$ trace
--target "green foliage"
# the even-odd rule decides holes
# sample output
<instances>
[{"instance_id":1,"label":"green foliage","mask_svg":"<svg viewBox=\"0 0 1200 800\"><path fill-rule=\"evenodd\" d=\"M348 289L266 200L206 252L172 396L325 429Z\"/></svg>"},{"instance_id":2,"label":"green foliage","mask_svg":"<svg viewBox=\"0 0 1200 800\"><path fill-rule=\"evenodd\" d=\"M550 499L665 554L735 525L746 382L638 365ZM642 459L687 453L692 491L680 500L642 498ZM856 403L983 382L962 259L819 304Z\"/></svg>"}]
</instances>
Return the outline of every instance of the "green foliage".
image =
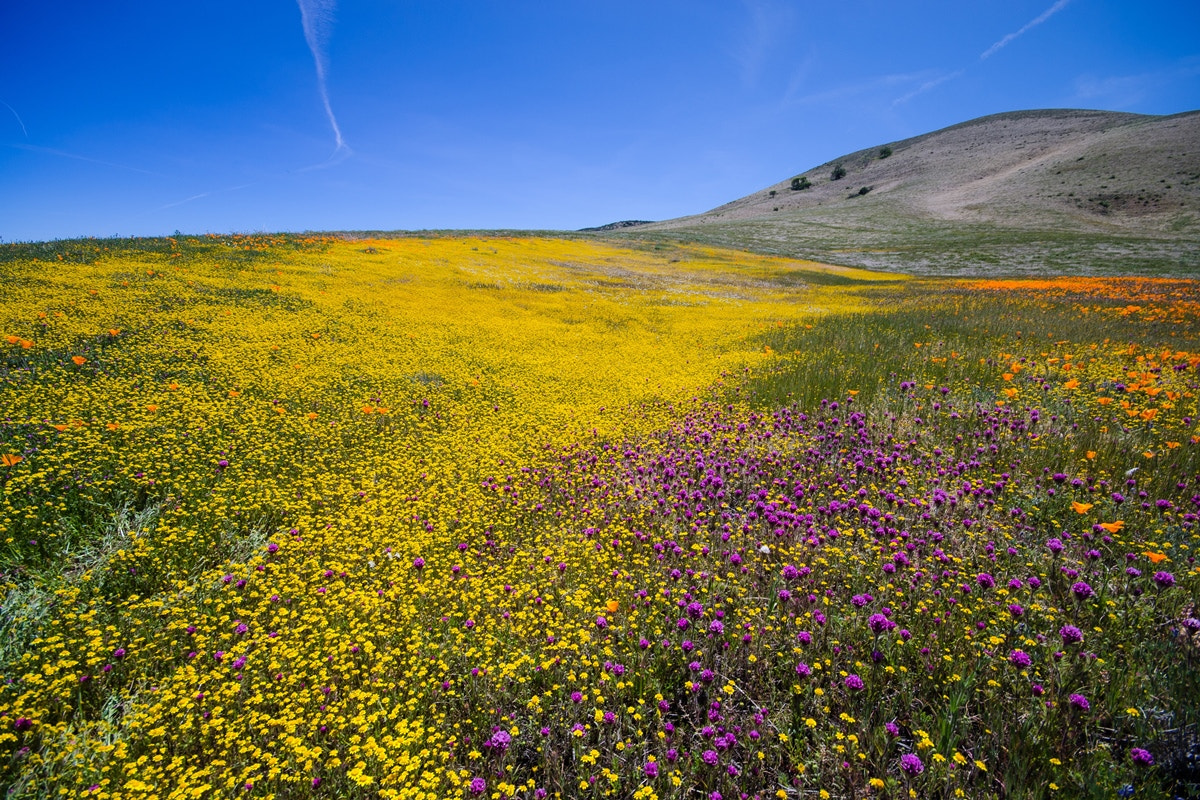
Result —
<instances>
[{"instance_id":1,"label":"green foliage","mask_svg":"<svg viewBox=\"0 0 1200 800\"><path fill-rule=\"evenodd\" d=\"M843 164L839 163L833 168L831 175L831 180L834 181L840 180L846 176L847 172Z\"/></svg>"},{"instance_id":2,"label":"green foliage","mask_svg":"<svg viewBox=\"0 0 1200 800\"><path fill-rule=\"evenodd\" d=\"M798 191L807 189L811 187L811 182L807 176L800 176L792 179L791 184L791 189L794 191Z\"/></svg>"},{"instance_id":3,"label":"green foliage","mask_svg":"<svg viewBox=\"0 0 1200 800\"><path fill-rule=\"evenodd\" d=\"M885 159L889 157L894 153L893 149L889 146L884 146L880 151L878 157L880 160Z\"/></svg>"}]
</instances>

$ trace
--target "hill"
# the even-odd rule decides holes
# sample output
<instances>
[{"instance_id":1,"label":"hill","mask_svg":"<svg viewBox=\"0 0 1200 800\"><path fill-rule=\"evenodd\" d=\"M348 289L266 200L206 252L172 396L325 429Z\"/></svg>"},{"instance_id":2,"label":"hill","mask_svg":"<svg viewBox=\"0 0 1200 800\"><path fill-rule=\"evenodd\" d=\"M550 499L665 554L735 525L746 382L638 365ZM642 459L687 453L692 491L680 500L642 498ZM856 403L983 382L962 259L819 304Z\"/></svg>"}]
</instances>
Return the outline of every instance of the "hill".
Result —
<instances>
[{"instance_id":1,"label":"hill","mask_svg":"<svg viewBox=\"0 0 1200 800\"><path fill-rule=\"evenodd\" d=\"M790 176L778 183L704 213L637 227L624 236L703 242L856 266L939 275L1048 273L1200 275L1200 111L1162 117L1088 110L1038 110L1004 113L975 119L927 134L857 151Z\"/></svg>"}]
</instances>

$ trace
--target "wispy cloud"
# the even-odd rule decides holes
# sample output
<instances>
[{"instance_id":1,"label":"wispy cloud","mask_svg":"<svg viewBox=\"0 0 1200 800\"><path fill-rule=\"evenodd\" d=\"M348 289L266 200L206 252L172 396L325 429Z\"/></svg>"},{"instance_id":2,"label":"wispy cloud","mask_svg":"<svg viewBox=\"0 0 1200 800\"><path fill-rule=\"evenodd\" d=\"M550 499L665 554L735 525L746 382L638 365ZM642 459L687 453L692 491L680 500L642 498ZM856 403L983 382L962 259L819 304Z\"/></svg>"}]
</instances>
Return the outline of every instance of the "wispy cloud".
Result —
<instances>
[{"instance_id":1,"label":"wispy cloud","mask_svg":"<svg viewBox=\"0 0 1200 800\"><path fill-rule=\"evenodd\" d=\"M103 160L55 149L35 145L7 143L7 146L17 149L64 158L81 161L158 177L165 177L160 173L124 164Z\"/></svg>"},{"instance_id":2,"label":"wispy cloud","mask_svg":"<svg viewBox=\"0 0 1200 800\"><path fill-rule=\"evenodd\" d=\"M904 104L916 97L929 91L946 82L956 78L964 74L964 70L960 69L925 81L916 88L893 100L892 105L894 107Z\"/></svg>"},{"instance_id":3,"label":"wispy cloud","mask_svg":"<svg viewBox=\"0 0 1200 800\"><path fill-rule=\"evenodd\" d=\"M4 105L14 116L19 124L26 139L28 139L28 133L22 119L13 107L4 101L0 101L0 104Z\"/></svg>"},{"instance_id":4,"label":"wispy cloud","mask_svg":"<svg viewBox=\"0 0 1200 800\"><path fill-rule=\"evenodd\" d=\"M985 60L1017 38L1046 21L1053 15L1067 6L1070 0L1059 0L1040 15L1026 24L1015 32L1008 34L996 42L980 55L980 60Z\"/></svg>"},{"instance_id":5,"label":"wispy cloud","mask_svg":"<svg viewBox=\"0 0 1200 800\"><path fill-rule=\"evenodd\" d=\"M780 42L786 38L795 16L795 8L769 0L742 0L748 12L748 24L739 34L732 51L733 58L739 64L743 83L749 85L756 84L768 59Z\"/></svg>"},{"instance_id":6,"label":"wispy cloud","mask_svg":"<svg viewBox=\"0 0 1200 800\"><path fill-rule=\"evenodd\" d=\"M1169 90L1174 85L1184 81L1190 85L1200 74L1200 57L1193 56L1182 60L1170 67L1158 70L1126 75L1097 76L1093 74L1080 75L1075 82L1075 94L1071 101L1078 104L1102 104L1106 107L1121 109L1133 107L1140 103L1150 94Z\"/></svg>"},{"instance_id":7,"label":"wispy cloud","mask_svg":"<svg viewBox=\"0 0 1200 800\"><path fill-rule=\"evenodd\" d=\"M344 151L349 152L330 102L326 81L327 63L326 51L336 0L297 0L300 11L305 39L314 59L320 96L335 137L335 154Z\"/></svg>"},{"instance_id":8,"label":"wispy cloud","mask_svg":"<svg viewBox=\"0 0 1200 800\"><path fill-rule=\"evenodd\" d=\"M884 89L901 86L919 81L930 81L931 71L925 70L914 73L894 73L877 76L856 82L833 87L827 90L791 98L789 102L797 104L815 104L839 101Z\"/></svg>"},{"instance_id":9,"label":"wispy cloud","mask_svg":"<svg viewBox=\"0 0 1200 800\"><path fill-rule=\"evenodd\" d=\"M353 154L349 147L343 146L334 151L327 159L321 162L292 170L289 172L301 173L308 172L330 168L343 162Z\"/></svg>"}]
</instances>

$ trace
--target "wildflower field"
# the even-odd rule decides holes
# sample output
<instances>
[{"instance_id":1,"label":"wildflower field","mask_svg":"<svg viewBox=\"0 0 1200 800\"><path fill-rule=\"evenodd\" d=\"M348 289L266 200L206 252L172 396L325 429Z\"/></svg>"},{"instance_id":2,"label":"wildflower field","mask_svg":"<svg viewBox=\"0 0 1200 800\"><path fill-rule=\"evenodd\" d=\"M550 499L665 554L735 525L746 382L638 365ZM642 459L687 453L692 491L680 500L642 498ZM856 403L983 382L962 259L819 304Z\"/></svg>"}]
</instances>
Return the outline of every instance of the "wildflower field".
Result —
<instances>
[{"instance_id":1,"label":"wildflower field","mask_svg":"<svg viewBox=\"0 0 1200 800\"><path fill-rule=\"evenodd\" d=\"M1200 282L1134 279L924 281L695 246L462 235L365 241L293 236L192 237L0 246L0 783L8 797L487 798L1171 797L1200 795L1200 377Z\"/></svg>"}]
</instances>

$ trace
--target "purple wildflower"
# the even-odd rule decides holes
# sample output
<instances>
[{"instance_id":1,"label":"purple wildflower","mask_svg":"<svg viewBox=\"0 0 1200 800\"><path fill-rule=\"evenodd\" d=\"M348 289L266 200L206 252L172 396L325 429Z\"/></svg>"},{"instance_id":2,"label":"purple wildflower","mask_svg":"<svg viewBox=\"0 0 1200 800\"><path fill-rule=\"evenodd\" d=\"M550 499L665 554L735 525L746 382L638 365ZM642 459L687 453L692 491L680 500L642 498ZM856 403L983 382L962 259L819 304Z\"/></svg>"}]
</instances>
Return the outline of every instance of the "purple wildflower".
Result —
<instances>
[{"instance_id":1,"label":"purple wildflower","mask_svg":"<svg viewBox=\"0 0 1200 800\"><path fill-rule=\"evenodd\" d=\"M909 753L900 756L900 766L902 771L910 776L915 776L921 774L924 770L924 766L918 755Z\"/></svg>"},{"instance_id":2,"label":"purple wildflower","mask_svg":"<svg viewBox=\"0 0 1200 800\"><path fill-rule=\"evenodd\" d=\"M1155 762L1152 754L1148 751L1144 749L1135 747L1130 750L1130 757L1135 764L1146 766L1152 766Z\"/></svg>"},{"instance_id":3,"label":"purple wildflower","mask_svg":"<svg viewBox=\"0 0 1200 800\"><path fill-rule=\"evenodd\" d=\"M1083 638L1082 630L1072 625L1064 625L1059 632L1064 644L1076 644L1081 642Z\"/></svg>"}]
</instances>

